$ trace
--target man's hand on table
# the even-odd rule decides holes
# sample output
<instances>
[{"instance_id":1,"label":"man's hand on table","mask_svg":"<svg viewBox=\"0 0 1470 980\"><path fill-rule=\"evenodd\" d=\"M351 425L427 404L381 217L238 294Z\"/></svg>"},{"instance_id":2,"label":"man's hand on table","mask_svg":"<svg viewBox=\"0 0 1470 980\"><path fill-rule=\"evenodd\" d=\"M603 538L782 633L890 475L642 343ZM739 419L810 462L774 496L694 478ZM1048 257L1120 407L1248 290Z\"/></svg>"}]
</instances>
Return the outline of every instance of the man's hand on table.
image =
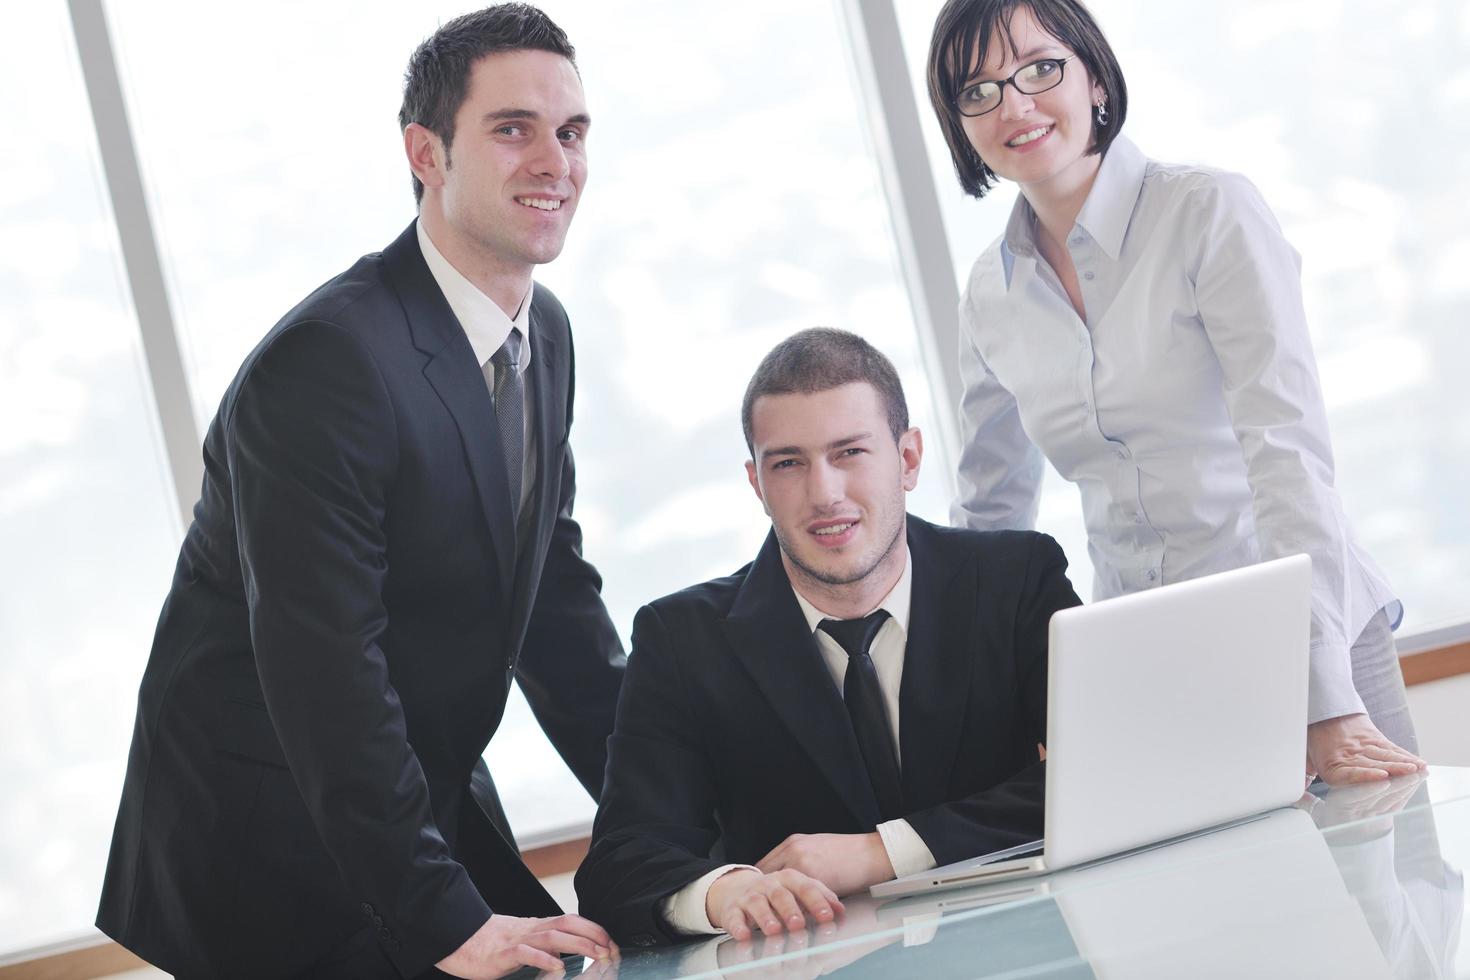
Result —
<instances>
[{"instance_id":1,"label":"man's hand on table","mask_svg":"<svg viewBox=\"0 0 1470 980\"><path fill-rule=\"evenodd\" d=\"M785 869L793 869L821 882L838 895L849 895L865 890L874 884L891 879L896 875L879 833L873 832L866 834L793 834L755 864L761 871L769 873Z\"/></svg>"},{"instance_id":2,"label":"man's hand on table","mask_svg":"<svg viewBox=\"0 0 1470 980\"><path fill-rule=\"evenodd\" d=\"M726 940L717 947L717 964L722 969L740 968L740 976L760 980L809 980L836 972L883 947L902 940L904 936L890 929L885 931L876 914L876 903L858 902L846 910L841 923L821 923L809 931L799 931L772 937L758 935L750 941Z\"/></svg>"},{"instance_id":3,"label":"man's hand on table","mask_svg":"<svg viewBox=\"0 0 1470 980\"><path fill-rule=\"evenodd\" d=\"M788 869L767 873L740 868L715 879L706 896L706 913L711 924L724 930L737 940L748 940L756 929L767 936L776 936L787 930L806 930L808 913L817 924L832 922L844 908L832 890L820 881L796 870Z\"/></svg>"},{"instance_id":4,"label":"man's hand on table","mask_svg":"<svg viewBox=\"0 0 1470 980\"><path fill-rule=\"evenodd\" d=\"M565 967L558 954L571 953L598 960L618 955L618 948L603 928L575 914L546 918L526 918L495 914L454 953L437 963L438 969L466 980L492 980L528 966L547 971L561 971Z\"/></svg>"}]
</instances>

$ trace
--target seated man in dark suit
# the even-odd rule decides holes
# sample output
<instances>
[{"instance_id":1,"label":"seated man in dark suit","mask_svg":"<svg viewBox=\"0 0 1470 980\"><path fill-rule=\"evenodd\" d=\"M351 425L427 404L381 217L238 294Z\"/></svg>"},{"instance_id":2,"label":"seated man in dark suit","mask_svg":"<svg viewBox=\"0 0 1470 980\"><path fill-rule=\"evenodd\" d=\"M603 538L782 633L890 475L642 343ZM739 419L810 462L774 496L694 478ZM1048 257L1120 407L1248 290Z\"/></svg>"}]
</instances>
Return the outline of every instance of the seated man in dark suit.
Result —
<instances>
[{"instance_id":1,"label":"seated man in dark suit","mask_svg":"<svg viewBox=\"0 0 1470 980\"><path fill-rule=\"evenodd\" d=\"M1040 743L1045 733L1047 624L1054 611L1079 603L1066 577L1064 555L1051 537L1031 532L975 532L937 527L905 514L905 493L917 484L923 447L892 365L861 337L822 328L796 334L767 354L746 391L743 408L750 482L773 524L757 560L735 573L660 599L638 612L591 849L575 880L581 909L623 943L646 945L724 931L742 939L831 920L842 911L840 898L892 877L1038 838L1042 828Z\"/></svg>"}]
</instances>

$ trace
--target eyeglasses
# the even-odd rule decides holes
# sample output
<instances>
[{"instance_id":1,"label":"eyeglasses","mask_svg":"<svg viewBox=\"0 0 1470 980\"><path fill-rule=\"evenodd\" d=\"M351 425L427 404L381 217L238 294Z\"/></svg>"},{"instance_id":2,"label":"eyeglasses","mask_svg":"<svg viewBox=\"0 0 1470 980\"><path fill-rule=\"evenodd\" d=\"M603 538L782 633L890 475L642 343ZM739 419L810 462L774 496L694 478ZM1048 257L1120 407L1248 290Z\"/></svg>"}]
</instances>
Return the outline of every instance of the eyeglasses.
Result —
<instances>
[{"instance_id":1,"label":"eyeglasses","mask_svg":"<svg viewBox=\"0 0 1470 980\"><path fill-rule=\"evenodd\" d=\"M967 87L960 91L954 103L956 109L962 116L971 117L983 115L997 109L1003 101L1004 87L1009 84L1024 94L1033 95L1042 93L1059 85L1063 80L1065 63L1076 56L1071 57L1042 59L1020 68L1008 78L1000 81L983 81Z\"/></svg>"}]
</instances>

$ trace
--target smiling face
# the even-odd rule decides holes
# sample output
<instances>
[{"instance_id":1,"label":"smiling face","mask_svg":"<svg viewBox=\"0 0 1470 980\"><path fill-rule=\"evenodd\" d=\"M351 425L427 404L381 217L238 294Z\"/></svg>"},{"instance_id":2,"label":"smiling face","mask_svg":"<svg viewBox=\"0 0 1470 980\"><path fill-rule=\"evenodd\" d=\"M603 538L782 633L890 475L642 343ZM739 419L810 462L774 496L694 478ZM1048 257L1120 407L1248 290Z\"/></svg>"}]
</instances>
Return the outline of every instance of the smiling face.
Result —
<instances>
[{"instance_id":1,"label":"smiling face","mask_svg":"<svg viewBox=\"0 0 1470 980\"><path fill-rule=\"evenodd\" d=\"M1093 105L1104 96L1101 87L1093 82L1080 58L1039 24L1028 6L1017 6L1011 16L1008 30L996 29L983 56L977 49L966 85L1005 79L1039 60L1068 58L1060 85L1033 96L1006 84L1000 107L983 115L961 118L961 125L979 157L998 175L1021 184L1029 193L1044 192L1048 186L1069 190L1091 178L1100 163L1100 156L1088 154L1093 145Z\"/></svg>"},{"instance_id":2,"label":"smiling face","mask_svg":"<svg viewBox=\"0 0 1470 980\"><path fill-rule=\"evenodd\" d=\"M413 169L425 186L420 215L437 247L470 278L504 276L528 277L532 266L552 261L561 251L587 175L585 140L590 122L580 80L572 63L560 54L538 50L518 50L485 56L473 65L465 99L455 117L453 136L448 149L436 135L416 123L405 128L405 142Z\"/></svg>"},{"instance_id":3,"label":"smiling face","mask_svg":"<svg viewBox=\"0 0 1470 980\"><path fill-rule=\"evenodd\" d=\"M854 382L812 394L764 394L753 403L751 416L754 459L746 464L749 480L771 520L788 574L803 593L862 602L864 596L879 601L898 579L904 565L905 493L916 485L922 453L920 430L910 427L895 442L880 395L871 383ZM844 612L828 603L827 612Z\"/></svg>"}]
</instances>

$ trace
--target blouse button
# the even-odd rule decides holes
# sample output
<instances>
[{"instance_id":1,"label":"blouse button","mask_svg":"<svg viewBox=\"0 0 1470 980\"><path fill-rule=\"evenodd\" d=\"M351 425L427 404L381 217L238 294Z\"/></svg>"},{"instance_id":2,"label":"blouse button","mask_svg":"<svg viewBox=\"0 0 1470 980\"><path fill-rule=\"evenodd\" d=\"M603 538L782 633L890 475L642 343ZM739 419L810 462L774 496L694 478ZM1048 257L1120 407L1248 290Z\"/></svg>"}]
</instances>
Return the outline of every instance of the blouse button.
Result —
<instances>
[{"instance_id":1,"label":"blouse button","mask_svg":"<svg viewBox=\"0 0 1470 980\"><path fill-rule=\"evenodd\" d=\"M1086 280L1091 281L1095 279L1095 273L1091 271L1087 271L1083 273L1083 278Z\"/></svg>"}]
</instances>

